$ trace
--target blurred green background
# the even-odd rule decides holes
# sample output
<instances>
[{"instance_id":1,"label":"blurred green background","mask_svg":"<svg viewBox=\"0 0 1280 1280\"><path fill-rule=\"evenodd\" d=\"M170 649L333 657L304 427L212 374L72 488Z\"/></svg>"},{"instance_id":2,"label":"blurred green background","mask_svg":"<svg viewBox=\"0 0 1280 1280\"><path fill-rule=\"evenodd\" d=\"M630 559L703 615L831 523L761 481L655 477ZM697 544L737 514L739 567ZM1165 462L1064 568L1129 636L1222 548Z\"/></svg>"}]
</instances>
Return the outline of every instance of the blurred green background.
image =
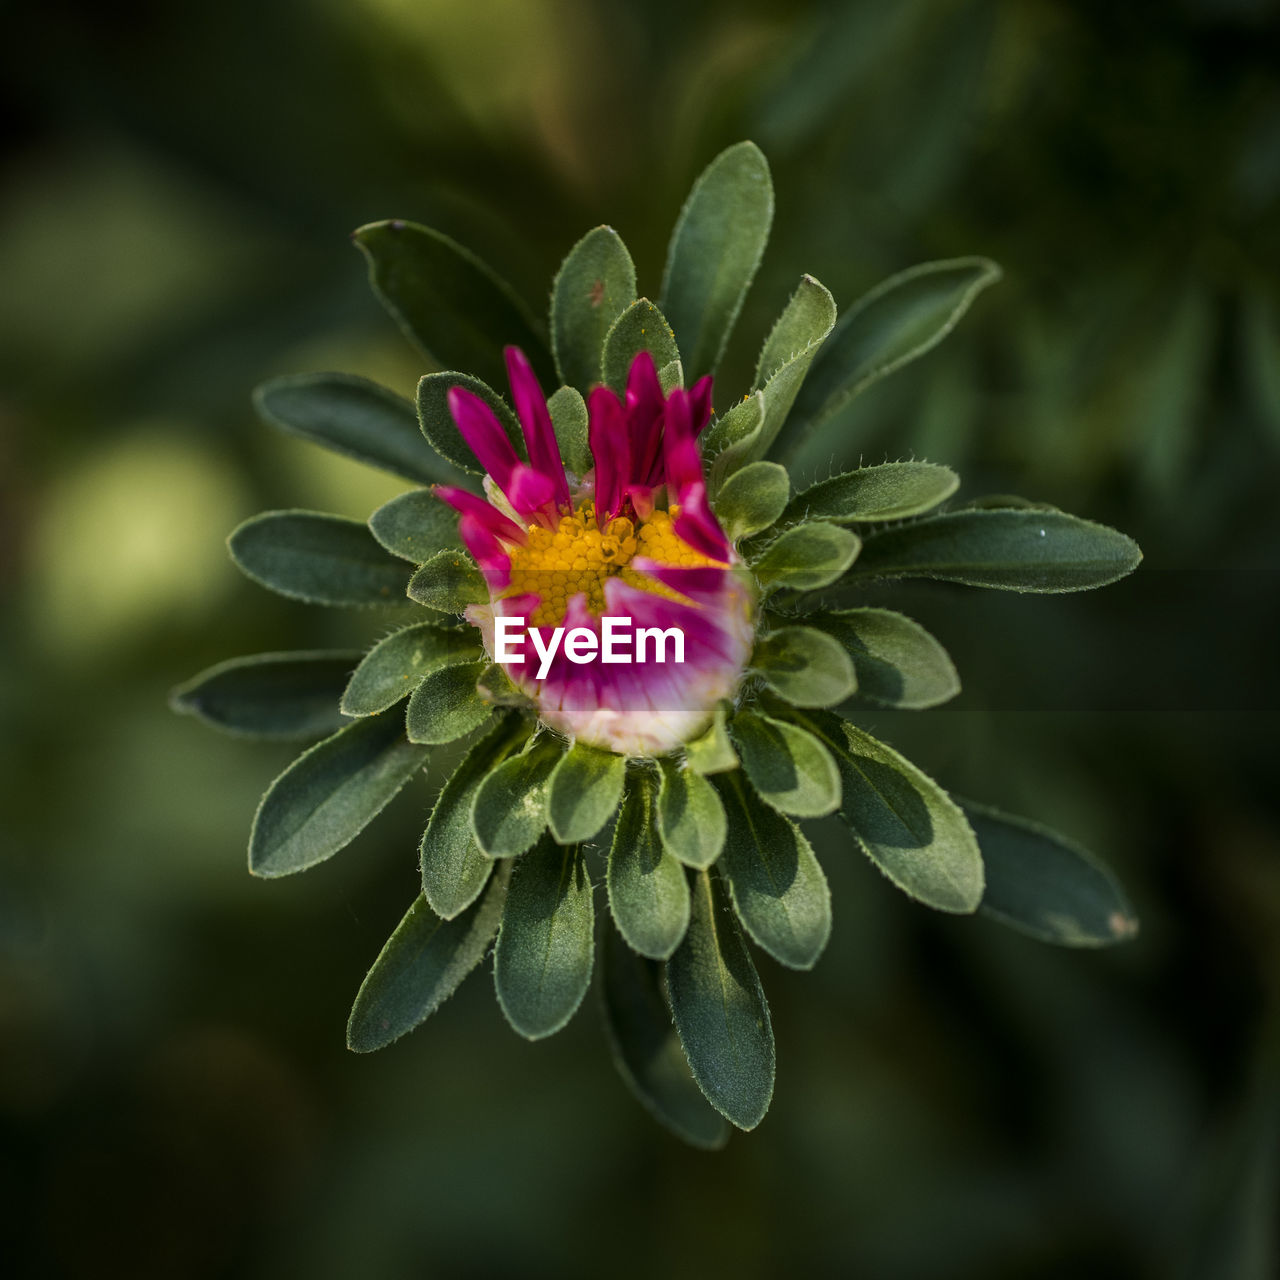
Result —
<instances>
[{"instance_id":1,"label":"blurred green background","mask_svg":"<svg viewBox=\"0 0 1280 1280\"><path fill-rule=\"evenodd\" d=\"M0 182L0 767L0 1264L7 1275L164 1277L829 1274L883 1277L1273 1277L1280 1167L1280 678L1280 14L1269 0L744 2L581 0L225 0L218 5L53 0L5 9L0 101L9 130ZM959 468L968 494L1011 490L1119 526L1147 552L1139 574L1097 594L1023 598L935 585L876 593L926 621L956 657L966 691L945 709L870 716L867 723L960 793L1042 818L1091 846L1120 872L1144 922L1137 943L1105 954L1053 951L982 920L943 919L908 903L830 826L818 841L835 896L836 934L815 973L799 976L760 958L780 1044L776 1102L762 1127L714 1156L690 1151L655 1127L614 1077L594 1007L553 1040L529 1046L506 1029L482 974L410 1039L367 1059L342 1047L346 1012L365 970L416 891L416 844L433 785L413 787L350 850L301 880L252 881L242 852L255 802L292 750L223 739L166 710L167 689L217 659L262 650L367 644L385 620L331 615L270 597L233 574L222 537L257 509L300 505L363 517L398 486L254 423L248 392L273 374L326 367L366 373L408 392L422 371L368 291L350 229L388 215L433 223L486 256L540 308L559 260L585 228L607 220L630 244L645 292L657 290L666 237L688 183L719 147L748 135L768 153L779 196L774 238L720 381L719 403L741 393L759 342L803 270L819 276L843 306L883 276L922 259L983 252L1007 271L942 348L857 401L834 453L804 459L806 476L836 463L923 455Z\"/></svg>"}]
</instances>

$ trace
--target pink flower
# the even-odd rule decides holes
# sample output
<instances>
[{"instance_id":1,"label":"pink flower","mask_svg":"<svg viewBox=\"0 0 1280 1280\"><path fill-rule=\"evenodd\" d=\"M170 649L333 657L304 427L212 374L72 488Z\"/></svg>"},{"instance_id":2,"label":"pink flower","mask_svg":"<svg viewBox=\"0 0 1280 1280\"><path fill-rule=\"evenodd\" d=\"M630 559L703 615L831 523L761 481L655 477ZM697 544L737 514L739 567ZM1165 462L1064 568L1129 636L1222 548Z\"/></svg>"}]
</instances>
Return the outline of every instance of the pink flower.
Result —
<instances>
[{"instance_id":1,"label":"pink flower","mask_svg":"<svg viewBox=\"0 0 1280 1280\"><path fill-rule=\"evenodd\" d=\"M533 701L543 722L573 739L632 756L654 756L677 749L707 726L717 701L733 695L753 647L755 594L749 577L710 508L697 438L711 415L711 378L663 395L652 357L642 350L631 363L624 402L603 385L590 392L588 440L594 465L583 477L572 476L564 467L545 397L523 352L510 346L505 353L514 402L526 444L527 462L518 456L496 416L481 398L458 386L449 391L449 408L465 440L485 470L486 500L461 489L438 485L436 494L460 512L459 533L489 584L490 603L468 609L466 618L480 629L490 658L499 658L498 619L506 636L523 635L523 661L502 664L513 684ZM667 632L671 643L630 649L613 645L614 662L604 660L603 618L618 619L609 629L635 638L643 628ZM596 638L576 651L594 650L594 657L576 659L563 640L577 627ZM675 631L682 637L683 661L676 661ZM620 650L634 659L615 660Z\"/></svg>"}]
</instances>

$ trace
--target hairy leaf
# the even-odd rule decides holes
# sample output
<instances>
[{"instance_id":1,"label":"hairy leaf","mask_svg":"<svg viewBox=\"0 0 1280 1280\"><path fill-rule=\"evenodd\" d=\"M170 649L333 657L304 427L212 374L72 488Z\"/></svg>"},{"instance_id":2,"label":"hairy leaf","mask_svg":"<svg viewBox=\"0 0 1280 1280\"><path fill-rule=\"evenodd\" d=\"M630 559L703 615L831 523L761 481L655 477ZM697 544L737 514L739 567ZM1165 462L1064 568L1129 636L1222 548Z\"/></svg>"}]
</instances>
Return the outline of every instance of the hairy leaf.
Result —
<instances>
[{"instance_id":1,"label":"hairy leaf","mask_svg":"<svg viewBox=\"0 0 1280 1280\"><path fill-rule=\"evenodd\" d=\"M636 277L632 260L620 236L609 226L599 226L590 231L575 245L562 264L553 284L550 319L553 350L562 382L583 391L601 380L604 342L609 329L620 314L636 300Z\"/></svg>"}]
</instances>

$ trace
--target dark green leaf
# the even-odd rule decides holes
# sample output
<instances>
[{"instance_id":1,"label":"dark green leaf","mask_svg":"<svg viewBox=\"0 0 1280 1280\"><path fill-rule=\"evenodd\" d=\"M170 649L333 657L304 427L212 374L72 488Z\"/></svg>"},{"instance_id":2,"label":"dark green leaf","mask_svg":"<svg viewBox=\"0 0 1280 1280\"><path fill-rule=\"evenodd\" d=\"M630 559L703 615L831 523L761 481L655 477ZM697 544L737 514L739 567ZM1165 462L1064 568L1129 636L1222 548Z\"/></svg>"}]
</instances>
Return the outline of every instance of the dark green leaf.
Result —
<instances>
[{"instance_id":1,"label":"dark green leaf","mask_svg":"<svg viewBox=\"0 0 1280 1280\"><path fill-rule=\"evenodd\" d=\"M580 478L595 465L588 445L588 411L582 395L572 386L563 386L548 399L548 407L561 457L567 469Z\"/></svg>"},{"instance_id":2,"label":"dark green leaf","mask_svg":"<svg viewBox=\"0 0 1280 1280\"><path fill-rule=\"evenodd\" d=\"M738 767L738 758L728 734L726 724L731 704L721 701L715 707L712 722L704 733L686 743L686 755L689 767L697 774L709 775Z\"/></svg>"},{"instance_id":3,"label":"dark green leaf","mask_svg":"<svg viewBox=\"0 0 1280 1280\"><path fill-rule=\"evenodd\" d=\"M1045 942L1067 946L1100 947L1128 940L1137 934L1138 922L1123 890L1109 869L1093 856L1046 827L966 801L962 806L972 825L985 865L986 884L980 908L981 912Z\"/></svg>"},{"instance_id":4,"label":"dark green leaf","mask_svg":"<svg viewBox=\"0 0 1280 1280\"><path fill-rule=\"evenodd\" d=\"M818 522L792 527L780 534L761 553L752 566L756 578L766 589L815 590L830 584L846 572L858 556L862 544L858 536L847 530L831 524Z\"/></svg>"},{"instance_id":5,"label":"dark green leaf","mask_svg":"<svg viewBox=\"0 0 1280 1280\"><path fill-rule=\"evenodd\" d=\"M552 291L550 322L553 347L562 382L584 391L602 379L602 351L608 331L619 315L636 300L636 272L624 243L612 227L600 226L587 233L572 249L559 270Z\"/></svg>"},{"instance_id":6,"label":"dark green leaf","mask_svg":"<svg viewBox=\"0 0 1280 1280\"><path fill-rule=\"evenodd\" d=\"M662 779L657 808L658 831L664 845L681 863L699 869L709 866L719 857L725 840L726 820L723 806L713 786L692 767L682 768L669 758L660 762Z\"/></svg>"},{"instance_id":7,"label":"dark green leaf","mask_svg":"<svg viewBox=\"0 0 1280 1280\"><path fill-rule=\"evenodd\" d=\"M690 1144L707 1149L720 1149L728 1139L728 1127L722 1117L707 1103L693 1078L673 1025L670 1011L662 992L658 966L631 951L616 930L608 929L602 944L603 996L606 1026L616 1067L636 1096L656 1119Z\"/></svg>"},{"instance_id":8,"label":"dark green leaf","mask_svg":"<svg viewBox=\"0 0 1280 1280\"><path fill-rule=\"evenodd\" d=\"M712 869L695 873L691 921L684 941L667 964L668 987L676 1029L695 1080L710 1103L735 1126L748 1130L756 1126L767 1111L773 1092L775 1053L769 1011L762 988L723 886Z\"/></svg>"},{"instance_id":9,"label":"dark green leaf","mask_svg":"<svg viewBox=\"0 0 1280 1280\"><path fill-rule=\"evenodd\" d=\"M751 660L751 667L760 672L768 686L785 700L799 706L822 707L835 705L851 695L857 686L853 662L841 644L829 635L805 626L792 626L773 631L758 642Z\"/></svg>"},{"instance_id":10,"label":"dark green leaf","mask_svg":"<svg viewBox=\"0 0 1280 1280\"><path fill-rule=\"evenodd\" d=\"M708 475L709 492L716 496L728 477L759 451L756 446L761 438L766 421L767 409L763 392L757 391L734 405L707 428L700 442L704 459L711 459Z\"/></svg>"},{"instance_id":11,"label":"dark green leaf","mask_svg":"<svg viewBox=\"0 0 1280 1280\"><path fill-rule=\"evenodd\" d=\"M837 640L850 655L856 672L858 697L884 705L917 710L942 704L960 692L960 679L946 651L932 635L912 619L891 611L877 608L863 608L831 613L806 614L805 624L822 630Z\"/></svg>"},{"instance_id":12,"label":"dark green leaf","mask_svg":"<svg viewBox=\"0 0 1280 1280\"><path fill-rule=\"evenodd\" d=\"M634 950L652 959L668 959L684 936L689 921L690 897L684 869L664 846L658 835L654 808L656 781L646 769L634 771L628 780L626 792L615 828L607 869L607 890L611 913L619 931Z\"/></svg>"},{"instance_id":13,"label":"dark green leaf","mask_svg":"<svg viewBox=\"0 0 1280 1280\"><path fill-rule=\"evenodd\" d=\"M471 809L471 825L480 849L490 858L508 858L523 854L542 835L548 823L547 780L563 754L563 743L555 735L547 734L533 744L522 754L507 760L494 770L476 790Z\"/></svg>"},{"instance_id":14,"label":"dark green leaf","mask_svg":"<svg viewBox=\"0 0 1280 1280\"><path fill-rule=\"evenodd\" d=\"M448 920L466 908L482 890L493 869L493 862L484 855L475 839L470 815L475 794L491 771L511 752L520 748L528 737L528 726L521 717L507 715L473 745L443 787L432 810L420 847L420 864L424 893L433 910Z\"/></svg>"},{"instance_id":15,"label":"dark green leaf","mask_svg":"<svg viewBox=\"0 0 1280 1280\"><path fill-rule=\"evenodd\" d=\"M436 745L454 741L483 724L493 712L492 706L483 700L476 687L476 682L486 665L482 660L455 664L434 670L418 685L410 699L405 718L408 736L411 742Z\"/></svg>"},{"instance_id":16,"label":"dark green leaf","mask_svg":"<svg viewBox=\"0 0 1280 1280\"><path fill-rule=\"evenodd\" d=\"M424 896L417 898L384 947L361 986L352 1009L347 1030L347 1047L359 1053L381 1049L417 1026L440 1007L483 958L499 926L506 898L507 874L501 870L493 878L483 899L457 918L445 921L433 912Z\"/></svg>"},{"instance_id":17,"label":"dark green leaf","mask_svg":"<svg viewBox=\"0 0 1280 1280\"><path fill-rule=\"evenodd\" d=\"M368 716L382 711L411 694L423 677L440 667L481 657L478 633L471 629L464 631L445 630L432 623L422 623L394 632L372 648L354 672L342 696L341 709L346 716Z\"/></svg>"},{"instance_id":18,"label":"dark green leaf","mask_svg":"<svg viewBox=\"0 0 1280 1280\"><path fill-rule=\"evenodd\" d=\"M741 711L730 724L730 732L741 756L743 767L756 790L766 802L783 813L806 818L823 816L837 810L841 800L840 775L830 754L818 739L797 725L750 711Z\"/></svg>"},{"instance_id":19,"label":"dark green leaf","mask_svg":"<svg viewBox=\"0 0 1280 1280\"><path fill-rule=\"evenodd\" d=\"M927 352L953 329L976 296L1000 277L1000 269L986 258L970 257L922 264L889 278L860 298L841 318L812 367L794 406L794 414L800 429L788 433L786 446L778 455L788 457L805 436L874 382Z\"/></svg>"},{"instance_id":20,"label":"dark green leaf","mask_svg":"<svg viewBox=\"0 0 1280 1280\"><path fill-rule=\"evenodd\" d=\"M462 614L468 605L488 603L489 595L484 579L474 562L464 550L444 550L433 556L415 572L408 583L407 595L415 602L441 612L456 614Z\"/></svg>"},{"instance_id":21,"label":"dark green leaf","mask_svg":"<svg viewBox=\"0 0 1280 1280\"><path fill-rule=\"evenodd\" d=\"M983 895L983 864L977 841L962 811L932 779L888 746L836 716L824 713L805 713L800 720L828 745L839 767L842 786L841 813L865 851L890 880L910 896L935 909L959 914L975 911Z\"/></svg>"},{"instance_id":22,"label":"dark green leaf","mask_svg":"<svg viewBox=\"0 0 1280 1280\"><path fill-rule=\"evenodd\" d=\"M892 521L918 515L931 509L954 493L960 478L947 467L925 462L903 461L859 468L821 481L796 495L784 512L784 519L792 521L831 520L839 523Z\"/></svg>"},{"instance_id":23,"label":"dark green leaf","mask_svg":"<svg viewBox=\"0 0 1280 1280\"><path fill-rule=\"evenodd\" d=\"M502 398L484 381L466 373L448 371L426 375L420 380L417 389L417 412L422 435L438 453L462 471L474 474L483 474L483 469L459 430L448 405L448 392L455 387L460 387L480 397L493 412L519 457L525 457L525 444L518 420Z\"/></svg>"},{"instance_id":24,"label":"dark green leaf","mask_svg":"<svg viewBox=\"0 0 1280 1280\"><path fill-rule=\"evenodd\" d=\"M249 843L250 872L270 879L303 870L323 861L349 843L383 808L426 761L426 748L406 742L401 717L393 712L355 722L307 750L270 785L255 815Z\"/></svg>"},{"instance_id":25,"label":"dark green leaf","mask_svg":"<svg viewBox=\"0 0 1280 1280\"><path fill-rule=\"evenodd\" d=\"M594 909L592 887L579 846L558 846L553 839L545 838L534 849L515 862L495 955L495 983L499 1004L514 1030L532 1040L560 1031L576 1011L590 983L593 960Z\"/></svg>"},{"instance_id":26,"label":"dark green leaf","mask_svg":"<svg viewBox=\"0 0 1280 1280\"><path fill-rule=\"evenodd\" d=\"M221 730L254 737L288 739L316 737L334 732L348 722L339 712L338 703L350 673L360 657L359 651L306 651L260 654L228 660L207 669L173 690L168 701L174 711L195 716Z\"/></svg>"},{"instance_id":27,"label":"dark green leaf","mask_svg":"<svg viewBox=\"0 0 1280 1280\"><path fill-rule=\"evenodd\" d=\"M302 511L273 511L260 514L237 527L227 540L232 559L245 574L263 586L285 596L316 604L359 607L382 605L407 605L406 590L410 573L402 561L387 553L360 522L332 515Z\"/></svg>"},{"instance_id":28,"label":"dark green leaf","mask_svg":"<svg viewBox=\"0 0 1280 1280\"><path fill-rule=\"evenodd\" d=\"M773 217L774 197L767 160L753 142L741 142L720 153L698 177L675 225L668 251L662 290L662 306L677 333L683 365L690 381L715 371L765 249Z\"/></svg>"},{"instance_id":29,"label":"dark green leaf","mask_svg":"<svg viewBox=\"0 0 1280 1280\"><path fill-rule=\"evenodd\" d=\"M278 378L259 387L253 396L256 409L265 422L351 458L416 482L429 484L448 480L452 474L422 437L413 405L406 399L367 379L340 373L311 373Z\"/></svg>"},{"instance_id":30,"label":"dark green leaf","mask_svg":"<svg viewBox=\"0 0 1280 1280\"><path fill-rule=\"evenodd\" d=\"M769 527L782 515L790 492L790 483L787 471L778 464L762 461L748 465L734 473L719 490L715 503L715 512L727 536L735 542Z\"/></svg>"},{"instance_id":31,"label":"dark green leaf","mask_svg":"<svg viewBox=\"0 0 1280 1280\"><path fill-rule=\"evenodd\" d=\"M359 227L352 238L368 259L372 289L406 334L424 354L444 368L465 369L490 382L504 376L502 350L508 343L523 348L542 377L551 378L551 364L545 343L530 315L509 286L475 255L440 232L414 223L393 219Z\"/></svg>"},{"instance_id":32,"label":"dark green leaf","mask_svg":"<svg viewBox=\"0 0 1280 1280\"><path fill-rule=\"evenodd\" d=\"M555 768L550 778L548 796L550 829L561 843L579 842L593 837L612 817L621 799L625 775L625 757L576 742Z\"/></svg>"},{"instance_id":33,"label":"dark green leaf","mask_svg":"<svg viewBox=\"0 0 1280 1280\"><path fill-rule=\"evenodd\" d=\"M444 549L457 550L460 545L458 534L458 513L428 489L416 489L397 496L376 510L369 518L369 528L376 540L392 554L419 565Z\"/></svg>"},{"instance_id":34,"label":"dark green leaf","mask_svg":"<svg viewBox=\"0 0 1280 1280\"><path fill-rule=\"evenodd\" d=\"M661 370L679 358L674 336L664 314L648 299L640 298L619 315L606 336L602 359L603 381L620 395L624 394L628 374L635 356L642 350L650 351L657 369Z\"/></svg>"},{"instance_id":35,"label":"dark green leaf","mask_svg":"<svg viewBox=\"0 0 1280 1280\"><path fill-rule=\"evenodd\" d=\"M729 882L734 907L749 936L780 963L795 969L812 969L823 952L831 932L831 903L826 878L806 838L792 821L755 801L738 772L720 777L717 784L728 818L727 837L719 866Z\"/></svg>"},{"instance_id":36,"label":"dark green leaf","mask_svg":"<svg viewBox=\"0 0 1280 1280\"><path fill-rule=\"evenodd\" d=\"M869 535L858 563L846 577L846 582L875 578L922 577L1021 592L1051 593L1081 590L1109 584L1131 572L1141 560L1141 551L1131 539L1113 529L1056 511L1002 510L956 510Z\"/></svg>"}]
</instances>

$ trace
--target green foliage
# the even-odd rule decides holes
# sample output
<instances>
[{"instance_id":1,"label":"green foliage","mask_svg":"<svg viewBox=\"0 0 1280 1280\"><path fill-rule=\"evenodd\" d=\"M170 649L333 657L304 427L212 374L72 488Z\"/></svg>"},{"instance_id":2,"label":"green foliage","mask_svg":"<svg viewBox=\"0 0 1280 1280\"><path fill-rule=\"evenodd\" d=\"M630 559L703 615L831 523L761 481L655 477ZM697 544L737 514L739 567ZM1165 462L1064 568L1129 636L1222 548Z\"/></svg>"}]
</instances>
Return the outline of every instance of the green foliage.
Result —
<instances>
[{"instance_id":1,"label":"green foliage","mask_svg":"<svg viewBox=\"0 0 1280 1280\"><path fill-rule=\"evenodd\" d=\"M475 791L471 807L471 824L479 849L490 858L509 858L524 853L539 839L548 824L548 784L551 773L561 759L564 745L555 735L545 735L533 743L521 754L507 760L495 768Z\"/></svg>"},{"instance_id":2,"label":"green foliage","mask_svg":"<svg viewBox=\"0 0 1280 1280\"><path fill-rule=\"evenodd\" d=\"M438 668L427 675L417 687L410 698L405 718L408 736L411 742L438 745L453 741L476 729L490 717L493 709L481 696L476 687L477 680L487 665L482 661L471 661Z\"/></svg>"},{"instance_id":3,"label":"green foliage","mask_svg":"<svg viewBox=\"0 0 1280 1280\"><path fill-rule=\"evenodd\" d=\"M705 776L692 767L682 768L670 759L660 760L661 782L657 804L657 828L664 847L683 864L699 870L711 866L720 855L726 835L726 820L724 808L715 789ZM736 754L730 767L737 767Z\"/></svg>"},{"instance_id":4,"label":"green foliage","mask_svg":"<svg viewBox=\"0 0 1280 1280\"><path fill-rule=\"evenodd\" d=\"M645 767L631 772L615 829L607 867L607 890L610 909L617 929L635 951L651 959L664 960L670 957L685 934L690 915L690 896L684 869L659 837L655 807L656 782L650 770Z\"/></svg>"},{"instance_id":5,"label":"green foliage","mask_svg":"<svg viewBox=\"0 0 1280 1280\"><path fill-rule=\"evenodd\" d=\"M717 497L726 479L757 452L757 442L761 439L766 423L767 409L763 392L757 391L736 404L710 424L700 441L704 458L711 461L708 476L709 493Z\"/></svg>"},{"instance_id":6,"label":"green foliage","mask_svg":"<svg viewBox=\"0 0 1280 1280\"><path fill-rule=\"evenodd\" d=\"M733 474L718 492L714 511L727 536L734 542L768 528L782 515L790 493L789 473L778 464L762 461L747 466Z\"/></svg>"},{"instance_id":7,"label":"green foliage","mask_svg":"<svg viewBox=\"0 0 1280 1280\"><path fill-rule=\"evenodd\" d=\"M606 336L614 322L636 299L636 272L624 242L612 228L602 225L587 233L572 249L561 266L552 289L550 320L552 344L561 381L574 389L585 390L602 379L602 355ZM581 474L585 467L574 467Z\"/></svg>"},{"instance_id":8,"label":"green foliage","mask_svg":"<svg viewBox=\"0 0 1280 1280\"><path fill-rule=\"evenodd\" d=\"M719 1149L728 1139L728 1126L720 1115L707 1103L693 1077L673 1025L670 1010L662 991L659 966L635 953L614 929L606 929L601 947L602 991L606 1025L615 1063L624 1080L651 1114L679 1137L693 1145L707 1149Z\"/></svg>"},{"instance_id":9,"label":"green foliage","mask_svg":"<svg viewBox=\"0 0 1280 1280\"><path fill-rule=\"evenodd\" d=\"M715 372L767 243L774 210L773 190L767 161L754 143L741 142L721 152L699 176L676 222L668 250L662 289L662 307L675 329L684 370L690 382Z\"/></svg>"},{"instance_id":10,"label":"green foliage","mask_svg":"<svg viewBox=\"0 0 1280 1280\"><path fill-rule=\"evenodd\" d=\"M860 559L845 580L920 577L1021 592L1052 593L1083 590L1112 583L1137 568L1142 553L1132 539L1110 528L1055 511L1002 509L952 511L868 535Z\"/></svg>"},{"instance_id":11,"label":"green foliage","mask_svg":"<svg viewBox=\"0 0 1280 1280\"><path fill-rule=\"evenodd\" d=\"M760 673L767 685L782 698L798 706L823 707L835 705L850 696L858 686L853 661L839 641L826 633L809 627L793 626L773 631L757 642L751 661L751 667Z\"/></svg>"},{"instance_id":12,"label":"green foliage","mask_svg":"<svg viewBox=\"0 0 1280 1280\"><path fill-rule=\"evenodd\" d=\"M820 817L835 811L842 800L840 776L831 755L815 736L798 725L753 711L741 711L730 724L730 731L742 760L743 768L755 789L767 803L783 813L804 818Z\"/></svg>"},{"instance_id":13,"label":"green foliage","mask_svg":"<svg viewBox=\"0 0 1280 1280\"><path fill-rule=\"evenodd\" d=\"M934 637L915 621L893 611L876 608L859 608L828 613L816 612L805 616L806 625L821 630L839 641L851 658L857 675L857 697L886 706L917 710L942 704L960 692L960 679L948 654Z\"/></svg>"},{"instance_id":14,"label":"green foliage","mask_svg":"<svg viewBox=\"0 0 1280 1280\"><path fill-rule=\"evenodd\" d=\"M484 580L478 568L465 551L456 548L439 552L423 564L411 578L406 589L410 599L419 604L445 613L460 614L471 604L487 603L488 594Z\"/></svg>"},{"instance_id":15,"label":"green foliage","mask_svg":"<svg viewBox=\"0 0 1280 1280\"><path fill-rule=\"evenodd\" d=\"M527 310L504 281L468 250L441 233L411 222L395 220L371 223L357 229L352 238L368 259L371 287L417 349L443 368L468 369L487 382L496 382L503 377L502 349L510 343L523 348L542 377L550 382L552 364L544 342Z\"/></svg>"},{"instance_id":16,"label":"green foliage","mask_svg":"<svg viewBox=\"0 0 1280 1280\"><path fill-rule=\"evenodd\" d=\"M713 869L694 873L692 913L686 938L667 964L667 982L676 1029L694 1078L709 1102L734 1125L746 1131L755 1127L765 1115L772 1097L775 1067L774 1043L768 1004L724 887Z\"/></svg>"},{"instance_id":17,"label":"green foliage","mask_svg":"<svg viewBox=\"0 0 1280 1280\"><path fill-rule=\"evenodd\" d=\"M796 495L782 516L789 521L829 520L839 523L874 523L898 520L925 513L951 496L959 485L959 477L947 467L925 462L906 461L859 468L821 481Z\"/></svg>"},{"instance_id":18,"label":"green foliage","mask_svg":"<svg viewBox=\"0 0 1280 1280\"><path fill-rule=\"evenodd\" d=\"M723 775L717 784L728 816L727 837L719 866L727 878L735 911L750 937L778 962L791 968L806 970L814 966L824 950L831 931L831 904L827 881L808 841L796 825L784 816L754 802L738 773Z\"/></svg>"},{"instance_id":19,"label":"green foliage","mask_svg":"<svg viewBox=\"0 0 1280 1280\"><path fill-rule=\"evenodd\" d=\"M820 589L832 583L848 570L858 556L863 543L857 535L845 529L829 524L816 522L789 528L769 542L752 565L756 578L766 591L785 589L802 592Z\"/></svg>"},{"instance_id":20,"label":"green foliage","mask_svg":"<svg viewBox=\"0 0 1280 1280\"><path fill-rule=\"evenodd\" d=\"M474 634L442 628L433 623L421 623L399 630L386 637L367 653L351 677L341 697L341 712L348 716L368 716L382 711L410 695L424 677L437 668L480 657L479 646Z\"/></svg>"},{"instance_id":21,"label":"green foliage","mask_svg":"<svg viewBox=\"0 0 1280 1280\"><path fill-rule=\"evenodd\" d=\"M1028 820L1008 815L989 807L966 802L962 805L980 845L986 873L986 886L980 908L983 913L1045 942L1078 947L1103 947L1134 937L1139 926L1128 900L1112 873L1099 860L1053 831Z\"/></svg>"},{"instance_id":22,"label":"green foliage","mask_svg":"<svg viewBox=\"0 0 1280 1280\"><path fill-rule=\"evenodd\" d=\"M353 723L304 752L267 790L255 815L249 842L249 868L256 875L273 878L307 869L340 851L382 810L426 760L426 750L405 740L403 721L394 711Z\"/></svg>"},{"instance_id":23,"label":"green foliage","mask_svg":"<svg viewBox=\"0 0 1280 1280\"><path fill-rule=\"evenodd\" d=\"M588 413L584 398L574 386L562 386L548 399L548 407L561 457L569 471L581 478L594 464L588 441Z\"/></svg>"},{"instance_id":24,"label":"green foliage","mask_svg":"<svg viewBox=\"0 0 1280 1280\"><path fill-rule=\"evenodd\" d=\"M735 768L738 764L738 757L727 731L727 718L732 705L722 700L715 706L712 722L702 734L688 742L685 749L688 765L696 774L709 775Z\"/></svg>"},{"instance_id":25,"label":"green foliage","mask_svg":"<svg viewBox=\"0 0 1280 1280\"><path fill-rule=\"evenodd\" d=\"M548 790L548 812L551 831L560 842L568 844L591 839L612 817L622 797L626 768L625 757L576 742L557 764L550 778Z\"/></svg>"},{"instance_id":26,"label":"green foliage","mask_svg":"<svg viewBox=\"0 0 1280 1280\"><path fill-rule=\"evenodd\" d=\"M381 506L369 518L368 525L375 539L390 553L419 566L443 550L454 550L458 544L458 513L428 489L415 489L399 495Z\"/></svg>"},{"instance_id":27,"label":"green foliage","mask_svg":"<svg viewBox=\"0 0 1280 1280\"><path fill-rule=\"evenodd\" d=\"M525 453L524 439L518 421L506 402L489 383L469 373L448 371L426 375L419 380L416 396L418 420L422 434L434 450L460 470L477 475L483 474L483 470L457 426L448 407L448 393L456 386L477 395L493 411L518 456L523 457ZM505 372L499 385L505 385Z\"/></svg>"},{"instance_id":28,"label":"green foliage","mask_svg":"<svg viewBox=\"0 0 1280 1280\"><path fill-rule=\"evenodd\" d=\"M420 433L414 408L406 399L370 380L340 373L317 373L280 377L261 386L254 392L254 405L262 421L352 459L387 471L416 483L428 484L448 480L452 473Z\"/></svg>"},{"instance_id":29,"label":"green foliage","mask_svg":"<svg viewBox=\"0 0 1280 1280\"><path fill-rule=\"evenodd\" d=\"M418 897L378 956L356 995L347 1030L347 1046L356 1053L382 1049L420 1024L440 1007L482 960L498 930L505 903L508 873L502 868L493 877L483 898L456 918L445 920L433 912L425 897Z\"/></svg>"},{"instance_id":30,"label":"green foliage","mask_svg":"<svg viewBox=\"0 0 1280 1280\"><path fill-rule=\"evenodd\" d=\"M232 560L249 578L277 593L312 604L353 607L409 604L405 594L410 574L402 561L385 552L361 522L324 514L302 511L271 511L253 517L236 528L227 541Z\"/></svg>"},{"instance_id":31,"label":"green foliage","mask_svg":"<svg viewBox=\"0 0 1280 1280\"><path fill-rule=\"evenodd\" d=\"M680 359L671 327L661 310L646 298L640 298L620 314L609 329L605 339L602 357L603 382L620 395L624 395L628 373L635 356L642 350L650 351L657 369L663 370Z\"/></svg>"},{"instance_id":32,"label":"green foliage","mask_svg":"<svg viewBox=\"0 0 1280 1280\"><path fill-rule=\"evenodd\" d=\"M174 711L195 716L215 727L231 733L260 738L303 739L333 733L347 722L338 709L338 699L360 654L355 651L301 652L259 654L225 661L203 671L171 692L168 702Z\"/></svg>"},{"instance_id":33,"label":"green foliage","mask_svg":"<svg viewBox=\"0 0 1280 1280\"><path fill-rule=\"evenodd\" d=\"M593 961L594 910L592 888L580 847L545 839L515 863L495 953L495 986L499 1003L512 1028L528 1039L539 1039L560 1030L577 1010L590 983Z\"/></svg>"}]
</instances>

